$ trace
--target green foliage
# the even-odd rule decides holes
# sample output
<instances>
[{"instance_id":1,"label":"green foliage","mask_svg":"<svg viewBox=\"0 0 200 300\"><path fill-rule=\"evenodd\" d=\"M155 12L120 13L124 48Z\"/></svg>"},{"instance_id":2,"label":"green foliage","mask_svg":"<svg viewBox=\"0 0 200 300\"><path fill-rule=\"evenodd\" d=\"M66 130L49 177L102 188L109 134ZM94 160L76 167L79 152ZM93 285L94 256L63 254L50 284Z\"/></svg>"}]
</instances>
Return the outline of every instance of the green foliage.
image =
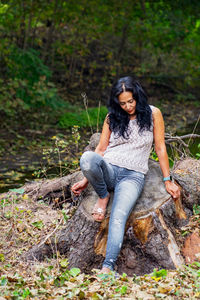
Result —
<instances>
[{"instance_id":1,"label":"green foliage","mask_svg":"<svg viewBox=\"0 0 200 300\"><path fill-rule=\"evenodd\" d=\"M31 87L43 77L49 82L51 75L51 70L58 82L76 92L85 87L98 98L100 90L108 87L115 77L128 73L146 77L151 81L170 85L193 99L193 89L191 93L187 91L188 86L194 88L198 87L198 80L200 73L199 65L200 39L199 1L175 1L131 1L127 0L121 1L82 0L78 1L73 0L67 1L26 1L25 6L16 0L10 0L0 4L0 11L1 43L0 48L3 71L2 77L8 79L26 80ZM28 93L21 91L20 96L26 99L25 103L29 103Z\"/></svg>"},{"instance_id":2,"label":"green foliage","mask_svg":"<svg viewBox=\"0 0 200 300\"><path fill-rule=\"evenodd\" d=\"M33 222L32 225L37 228L40 229L42 229L44 226L43 222L41 220L39 221Z\"/></svg>"},{"instance_id":3,"label":"green foliage","mask_svg":"<svg viewBox=\"0 0 200 300\"><path fill-rule=\"evenodd\" d=\"M90 124L89 124L87 112L84 110L77 112L68 112L62 115L59 121L59 125L64 128L69 128L75 125L81 127L88 127ZM88 113L89 115L91 126L95 127L97 126L98 112L98 108L88 108ZM101 106L100 108L99 119L99 123L102 124L108 111L107 112L107 108L105 106Z\"/></svg>"},{"instance_id":4,"label":"green foliage","mask_svg":"<svg viewBox=\"0 0 200 300\"><path fill-rule=\"evenodd\" d=\"M79 268L73 268L69 270L69 274L73 277L76 277L79 273L80 275L80 271L81 272Z\"/></svg>"},{"instance_id":5,"label":"green foliage","mask_svg":"<svg viewBox=\"0 0 200 300\"><path fill-rule=\"evenodd\" d=\"M158 157L154 149L152 149L150 154L150 158L156 161L158 161Z\"/></svg>"},{"instance_id":6,"label":"green foliage","mask_svg":"<svg viewBox=\"0 0 200 300\"><path fill-rule=\"evenodd\" d=\"M79 148L81 139L81 136L79 130L79 126L74 125L72 128L72 132L70 137L62 134L59 134L51 138L52 142L51 146L43 148L43 157L44 162L42 168L34 171L33 175L38 178L43 177L47 178L48 177L63 176L79 168L79 160L82 153ZM65 220L67 221L68 217L63 210L63 215Z\"/></svg>"},{"instance_id":7,"label":"green foliage","mask_svg":"<svg viewBox=\"0 0 200 300\"><path fill-rule=\"evenodd\" d=\"M153 271L152 276L152 278L165 278L167 275L167 270L165 269L157 270L156 267Z\"/></svg>"},{"instance_id":8,"label":"green foliage","mask_svg":"<svg viewBox=\"0 0 200 300\"><path fill-rule=\"evenodd\" d=\"M16 78L7 80L9 82L4 82L0 79L0 106L1 106L0 110L7 114L8 116L12 116L20 112L27 111L34 107L48 106L53 108L57 108L64 105L57 95L57 90L53 83L47 82L45 78L41 77L39 81L35 82L33 86L29 85L27 80L18 79Z\"/></svg>"},{"instance_id":9,"label":"green foliage","mask_svg":"<svg viewBox=\"0 0 200 300\"><path fill-rule=\"evenodd\" d=\"M185 268L188 272L188 273L192 275L192 277L196 279L196 281L198 281L197 287L199 287L200 288L199 282L200 274L200 262L193 262L193 263L187 266L185 266Z\"/></svg>"},{"instance_id":10,"label":"green foliage","mask_svg":"<svg viewBox=\"0 0 200 300\"><path fill-rule=\"evenodd\" d=\"M197 147L198 147L199 151L198 153L197 151L195 155L197 159L200 159L200 142Z\"/></svg>"},{"instance_id":11,"label":"green foliage","mask_svg":"<svg viewBox=\"0 0 200 300\"><path fill-rule=\"evenodd\" d=\"M11 116L16 114L19 111L25 111L30 109L34 107L49 106L55 108L62 106L64 102L58 97L57 89L53 83L49 81L51 76L51 72L47 66L46 67L39 57L39 53L33 49L26 50L26 51L16 47L11 47L8 56L5 56L6 69L5 78L0 80L0 102L1 110L5 112L6 114Z\"/></svg>"},{"instance_id":12,"label":"green foliage","mask_svg":"<svg viewBox=\"0 0 200 300\"><path fill-rule=\"evenodd\" d=\"M121 295L125 295L127 292L127 286L123 285L124 286L119 287L114 291L119 292L120 292Z\"/></svg>"},{"instance_id":13,"label":"green foliage","mask_svg":"<svg viewBox=\"0 0 200 300\"><path fill-rule=\"evenodd\" d=\"M69 264L68 259L62 259L60 262L60 266L63 268L67 268L68 264Z\"/></svg>"},{"instance_id":14,"label":"green foliage","mask_svg":"<svg viewBox=\"0 0 200 300\"><path fill-rule=\"evenodd\" d=\"M79 131L79 126L75 125L72 127L72 138L76 147L76 151L78 151L78 147L79 141L81 137Z\"/></svg>"},{"instance_id":15,"label":"green foliage","mask_svg":"<svg viewBox=\"0 0 200 300\"><path fill-rule=\"evenodd\" d=\"M10 78L17 78L22 80L27 80L28 84L30 87L40 80L41 77L44 77L47 82L48 82L51 76L51 72L47 66L45 66L39 56L39 52L33 49L24 50L16 47L12 47L14 48L11 48L10 54L7 59L7 76Z\"/></svg>"},{"instance_id":16,"label":"green foliage","mask_svg":"<svg viewBox=\"0 0 200 300\"><path fill-rule=\"evenodd\" d=\"M193 212L196 216L197 215L199 214L200 216L200 205L196 204L193 206Z\"/></svg>"},{"instance_id":17,"label":"green foliage","mask_svg":"<svg viewBox=\"0 0 200 300\"><path fill-rule=\"evenodd\" d=\"M26 191L22 188L18 188L16 189L10 189L11 192L15 192L15 193L23 195L22 194Z\"/></svg>"},{"instance_id":18,"label":"green foliage","mask_svg":"<svg viewBox=\"0 0 200 300\"><path fill-rule=\"evenodd\" d=\"M67 223L69 219L69 215L66 214L65 210L63 210L61 211L64 219L66 223ZM61 266L62 266L62 265L61 264Z\"/></svg>"},{"instance_id":19,"label":"green foliage","mask_svg":"<svg viewBox=\"0 0 200 300\"><path fill-rule=\"evenodd\" d=\"M5 259L5 258L4 254L0 253L0 260L2 263Z\"/></svg>"}]
</instances>

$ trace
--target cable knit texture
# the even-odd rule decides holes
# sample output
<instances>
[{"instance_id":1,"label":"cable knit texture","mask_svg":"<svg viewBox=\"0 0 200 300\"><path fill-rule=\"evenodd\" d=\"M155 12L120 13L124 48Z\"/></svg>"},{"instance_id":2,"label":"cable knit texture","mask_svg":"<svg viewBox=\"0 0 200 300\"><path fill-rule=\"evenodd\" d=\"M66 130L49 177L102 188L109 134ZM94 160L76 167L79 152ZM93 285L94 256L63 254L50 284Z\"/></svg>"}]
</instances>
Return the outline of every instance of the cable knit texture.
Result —
<instances>
[{"instance_id":1,"label":"cable knit texture","mask_svg":"<svg viewBox=\"0 0 200 300\"><path fill-rule=\"evenodd\" d=\"M114 165L146 174L148 170L148 161L153 141L153 120L152 123L151 130L145 130L141 133L139 133L139 127L135 118L134 120L130 120L128 130L129 134L129 138L127 139L118 136L112 132L110 137L109 144L104 154L104 159L108 162ZM154 106L150 106L153 112Z\"/></svg>"}]
</instances>

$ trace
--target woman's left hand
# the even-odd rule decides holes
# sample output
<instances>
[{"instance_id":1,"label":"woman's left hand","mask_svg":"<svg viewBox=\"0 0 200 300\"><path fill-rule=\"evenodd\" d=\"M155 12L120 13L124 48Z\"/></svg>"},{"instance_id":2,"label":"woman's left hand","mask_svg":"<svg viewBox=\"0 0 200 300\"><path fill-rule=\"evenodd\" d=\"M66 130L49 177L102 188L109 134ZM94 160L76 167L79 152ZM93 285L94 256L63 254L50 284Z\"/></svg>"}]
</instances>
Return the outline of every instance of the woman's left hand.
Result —
<instances>
[{"instance_id":1,"label":"woman's left hand","mask_svg":"<svg viewBox=\"0 0 200 300\"><path fill-rule=\"evenodd\" d=\"M171 181L166 181L165 184L166 189L168 193L170 193L174 200L177 200L180 196L180 187L173 182Z\"/></svg>"}]
</instances>

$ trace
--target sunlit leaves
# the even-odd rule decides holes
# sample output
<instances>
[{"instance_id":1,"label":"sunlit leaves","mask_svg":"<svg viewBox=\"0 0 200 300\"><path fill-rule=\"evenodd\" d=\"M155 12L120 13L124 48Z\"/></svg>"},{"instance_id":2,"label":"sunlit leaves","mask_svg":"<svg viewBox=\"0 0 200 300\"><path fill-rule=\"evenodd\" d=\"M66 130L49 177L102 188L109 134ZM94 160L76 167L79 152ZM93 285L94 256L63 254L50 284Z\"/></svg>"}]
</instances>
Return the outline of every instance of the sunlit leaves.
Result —
<instances>
[{"instance_id":1,"label":"sunlit leaves","mask_svg":"<svg viewBox=\"0 0 200 300\"><path fill-rule=\"evenodd\" d=\"M10 189L11 192L14 192L19 194L23 194L24 192L24 188L20 188L16 189Z\"/></svg>"},{"instance_id":2,"label":"sunlit leaves","mask_svg":"<svg viewBox=\"0 0 200 300\"><path fill-rule=\"evenodd\" d=\"M200 205L196 204L193 206L193 211L195 215L200 215Z\"/></svg>"},{"instance_id":3,"label":"sunlit leaves","mask_svg":"<svg viewBox=\"0 0 200 300\"><path fill-rule=\"evenodd\" d=\"M165 278L167 275L167 270L166 269L162 269L160 270L154 269L153 273L152 274L152 278L155 278L153 279L158 278L156 279L161 278Z\"/></svg>"},{"instance_id":4,"label":"sunlit leaves","mask_svg":"<svg viewBox=\"0 0 200 300\"><path fill-rule=\"evenodd\" d=\"M79 273L80 275L80 269L78 268L72 268L71 270L70 268L69 274L74 277L76 277Z\"/></svg>"},{"instance_id":5,"label":"sunlit leaves","mask_svg":"<svg viewBox=\"0 0 200 300\"><path fill-rule=\"evenodd\" d=\"M5 259L5 258L4 254L0 253L0 260L2 263Z\"/></svg>"},{"instance_id":6,"label":"sunlit leaves","mask_svg":"<svg viewBox=\"0 0 200 300\"><path fill-rule=\"evenodd\" d=\"M60 266L63 268L67 268L67 267L69 263L67 259L62 259L60 262Z\"/></svg>"},{"instance_id":7,"label":"sunlit leaves","mask_svg":"<svg viewBox=\"0 0 200 300\"><path fill-rule=\"evenodd\" d=\"M3 276L0 280L0 284L1 286L5 286L7 284L8 280Z\"/></svg>"},{"instance_id":8,"label":"sunlit leaves","mask_svg":"<svg viewBox=\"0 0 200 300\"><path fill-rule=\"evenodd\" d=\"M41 220L39 221L33 222L32 225L37 228L41 230L42 229L44 225L42 221Z\"/></svg>"}]
</instances>

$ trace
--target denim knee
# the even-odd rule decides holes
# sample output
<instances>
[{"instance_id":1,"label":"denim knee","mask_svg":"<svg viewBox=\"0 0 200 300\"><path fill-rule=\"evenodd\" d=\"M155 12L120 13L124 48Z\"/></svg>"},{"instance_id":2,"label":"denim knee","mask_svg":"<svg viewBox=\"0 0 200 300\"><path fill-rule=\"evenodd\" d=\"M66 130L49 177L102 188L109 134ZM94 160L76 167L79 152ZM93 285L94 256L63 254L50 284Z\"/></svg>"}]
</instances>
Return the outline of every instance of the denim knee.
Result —
<instances>
[{"instance_id":1,"label":"denim knee","mask_svg":"<svg viewBox=\"0 0 200 300\"><path fill-rule=\"evenodd\" d=\"M87 171L91 169L91 166L94 161L96 154L95 152L91 151L87 151L83 153L80 160L80 166L82 171Z\"/></svg>"}]
</instances>

